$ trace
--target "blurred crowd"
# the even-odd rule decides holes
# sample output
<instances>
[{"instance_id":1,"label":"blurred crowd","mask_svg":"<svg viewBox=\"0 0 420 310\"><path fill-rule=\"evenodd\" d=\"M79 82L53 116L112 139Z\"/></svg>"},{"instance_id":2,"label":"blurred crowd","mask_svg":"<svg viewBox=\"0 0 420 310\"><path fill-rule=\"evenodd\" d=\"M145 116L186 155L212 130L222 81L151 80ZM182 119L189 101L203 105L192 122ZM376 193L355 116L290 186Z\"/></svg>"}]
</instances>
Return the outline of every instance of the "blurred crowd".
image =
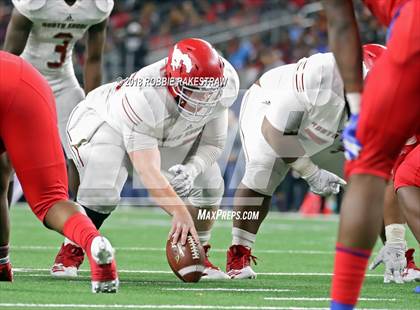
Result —
<instances>
[{"instance_id":1,"label":"blurred crowd","mask_svg":"<svg viewBox=\"0 0 420 310\"><path fill-rule=\"evenodd\" d=\"M163 0L156 1L134 0L117 0L110 19L105 59L105 80L109 81L129 74L165 55L167 48L181 38L189 36L201 37L212 42L225 58L229 60L238 71L242 88L247 88L264 72L279 65L294 62L301 58L315 53L328 51L326 24L326 20L318 1L304 0ZM287 190L280 190L275 203L282 209L297 209L300 204L307 189L306 184L289 175L282 187ZM362 4L356 1L356 7L363 42L384 43L385 32ZM240 150L240 144L236 141L225 159L226 167L226 177L232 188L239 182L243 167ZM5 34L12 8L11 0L0 0L0 45L4 40ZM84 60L84 44L82 40L76 45L74 54L76 71L79 78L82 73L81 66ZM235 113L231 117L231 134L234 140L238 138L235 123L240 105L236 103ZM227 195L234 194L228 187Z\"/></svg>"},{"instance_id":2,"label":"blurred crowd","mask_svg":"<svg viewBox=\"0 0 420 310\"><path fill-rule=\"evenodd\" d=\"M184 36L200 35L204 38L210 39L212 34L228 29L234 34L225 39L218 39L215 45L220 51L234 66L239 72L242 85L246 88L263 72L275 66L296 61L300 58L314 53L328 51L325 16L316 6L318 1L308 0L163 0L156 1L132 0L117 0L110 18L106 56L106 80L112 80L119 76L127 75L154 60L153 54L166 48ZM357 4L363 42L384 42L384 31L370 15L367 9ZM291 19L282 26L247 35L246 33L235 36L242 27L249 25L258 25L267 20L272 21L281 18ZM0 0L0 43L3 42L12 7L11 0ZM76 47L76 64L83 64L84 43L80 42ZM311 10L304 10L310 6L314 8Z\"/></svg>"},{"instance_id":3,"label":"blurred crowd","mask_svg":"<svg viewBox=\"0 0 420 310\"><path fill-rule=\"evenodd\" d=\"M293 62L303 57L319 52L326 52L328 48L327 44L326 21L323 12L315 6L319 1L307 0L182 0L169 1L165 0L155 1L123 0L117 2L110 20L110 26L108 52L120 54L113 57L120 65L119 74L125 75L148 63L147 55L168 47L184 36L198 36L210 39L215 32L221 32L227 29L234 33L225 40L216 40L215 46L234 66L238 70L242 85L246 87L253 83L262 72L279 65ZM359 4L358 9L363 42L383 42L385 33L366 9ZM273 20L293 17L286 25L253 34L238 34L238 29L248 25L258 25L266 20ZM128 53L133 55L132 60L126 58ZM311 5L314 9L304 11Z\"/></svg>"}]
</instances>

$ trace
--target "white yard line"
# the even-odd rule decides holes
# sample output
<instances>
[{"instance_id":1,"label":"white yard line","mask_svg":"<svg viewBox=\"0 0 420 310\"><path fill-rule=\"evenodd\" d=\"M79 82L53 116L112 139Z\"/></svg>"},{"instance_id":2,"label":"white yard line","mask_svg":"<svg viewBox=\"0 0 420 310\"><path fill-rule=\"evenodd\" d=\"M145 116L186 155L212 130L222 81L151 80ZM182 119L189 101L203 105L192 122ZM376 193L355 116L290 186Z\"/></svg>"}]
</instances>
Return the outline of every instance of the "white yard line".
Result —
<instances>
[{"instance_id":1,"label":"white yard line","mask_svg":"<svg viewBox=\"0 0 420 310\"><path fill-rule=\"evenodd\" d=\"M261 272L256 275L269 276L332 276L332 274L330 273L300 272ZM172 271L166 270L133 270L119 269L118 271L121 273L129 273L150 274L172 274ZM26 273L44 271L50 272L50 269L44 268L32 268L18 267L13 269L14 272L21 272ZM366 274L366 277L383 277L383 275L379 274ZM85 269L81 269L80 272L89 272L89 270Z\"/></svg>"},{"instance_id":2,"label":"white yard line","mask_svg":"<svg viewBox=\"0 0 420 310\"><path fill-rule=\"evenodd\" d=\"M172 274L173 272L169 270L132 270L118 269L119 274L120 273L132 273L153 274ZM13 268L13 271L16 272L28 273L35 272L44 272L44 271L48 272L51 270L47 268ZM78 271L85 272L90 272L90 270L86 269L82 269Z\"/></svg>"},{"instance_id":3,"label":"white yard line","mask_svg":"<svg viewBox=\"0 0 420 310\"><path fill-rule=\"evenodd\" d=\"M9 307L18 308L98 308L102 309L106 308L111 309L211 309L234 310L327 310L330 308L310 307L296 307L260 306L232 306L210 305L174 305L166 304L168 305L138 304L99 304L46 304L24 303L0 303L0 308L5 308ZM360 310L385 310L387 309L369 308L357 308Z\"/></svg>"},{"instance_id":4,"label":"white yard line","mask_svg":"<svg viewBox=\"0 0 420 310\"><path fill-rule=\"evenodd\" d=\"M164 288L161 290L166 291L213 291L232 292L294 292L297 290L289 289L258 289L238 288L183 288L179 287L181 288Z\"/></svg>"},{"instance_id":5,"label":"white yard line","mask_svg":"<svg viewBox=\"0 0 420 310\"><path fill-rule=\"evenodd\" d=\"M95 308L126 309L215 309L238 310L293 310L291 309L300 310L328 310L328 308L290 307L264 306L238 306L204 305L152 305L118 304L113 305L107 304L43 304L21 303L0 303L0 308L4 307L27 308ZM373 310L379 310L378 308Z\"/></svg>"},{"instance_id":6,"label":"white yard line","mask_svg":"<svg viewBox=\"0 0 420 310\"><path fill-rule=\"evenodd\" d=\"M332 276L332 273L318 273L310 272L306 273L302 272L294 272L296 273L288 272L258 272L257 275L270 276ZM379 274L366 274L366 277L383 277L383 275Z\"/></svg>"},{"instance_id":7,"label":"white yard line","mask_svg":"<svg viewBox=\"0 0 420 310\"><path fill-rule=\"evenodd\" d=\"M305 250L257 250L256 253L279 254L293 254L314 255L329 255L335 252L331 251ZM164 252L166 248L144 247L116 247L115 249L118 251L141 251L160 252ZM35 250L40 251L55 250L59 251L59 247L49 246L12 246L11 249L14 250ZM226 252L227 249L214 249L212 248L211 252Z\"/></svg>"},{"instance_id":8,"label":"white yard line","mask_svg":"<svg viewBox=\"0 0 420 310\"><path fill-rule=\"evenodd\" d=\"M330 298L322 297L272 297L264 297L264 300L284 301L328 301L332 300ZM398 300L394 298L388 299L384 298L360 298L357 300L362 301L385 301L394 302L398 301Z\"/></svg>"}]
</instances>

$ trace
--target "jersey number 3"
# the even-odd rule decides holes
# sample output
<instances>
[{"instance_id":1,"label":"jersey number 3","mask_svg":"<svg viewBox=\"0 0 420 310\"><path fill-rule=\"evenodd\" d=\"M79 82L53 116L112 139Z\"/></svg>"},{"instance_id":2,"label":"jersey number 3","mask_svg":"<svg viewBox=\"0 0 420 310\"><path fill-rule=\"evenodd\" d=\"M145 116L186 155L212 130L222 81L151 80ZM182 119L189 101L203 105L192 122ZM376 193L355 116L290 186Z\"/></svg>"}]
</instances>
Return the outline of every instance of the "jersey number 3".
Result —
<instances>
[{"instance_id":1,"label":"jersey number 3","mask_svg":"<svg viewBox=\"0 0 420 310\"><path fill-rule=\"evenodd\" d=\"M59 33L54 36L55 39L62 39L62 44L58 45L55 46L55 52L60 54L60 61L58 62L48 62L47 64L48 68L56 69L61 67L65 61L66 56L67 52L67 48L70 42L73 37L71 33Z\"/></svg>"}]
</instances>

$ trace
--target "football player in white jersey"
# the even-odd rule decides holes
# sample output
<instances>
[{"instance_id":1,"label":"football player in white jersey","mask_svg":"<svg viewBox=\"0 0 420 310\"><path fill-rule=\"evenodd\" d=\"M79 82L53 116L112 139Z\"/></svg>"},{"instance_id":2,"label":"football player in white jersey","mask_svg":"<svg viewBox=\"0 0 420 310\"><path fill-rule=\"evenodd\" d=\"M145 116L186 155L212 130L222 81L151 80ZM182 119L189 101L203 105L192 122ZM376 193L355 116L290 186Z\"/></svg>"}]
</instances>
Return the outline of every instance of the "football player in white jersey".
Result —
<instances>
[{"instance_id":1,"label":"football player in white jersey","mask_svg":"<svg viewBox=\"0 0 420 310\"><path fill-rule=\"evenodd\" d=\"M309 185L311 191L320 195L337 194L345 182L341 177L344 159L339 134L347 119L346 107L343 84L332 53L324 53L301 59L297 63L277 67L265 73L244 95L240 115L240 126L241 138L246 160L246 172L235 194L234 211L259 211L258 220L233 220L232 244L227 253L227 273L231 278L240 279L257 277L250 265L251 260L256 261L251 252L259 228L268 212L272 195L290 169L294 169ZM365 49L370 48L366 44Z\"/></svg>"},{"instance_id":2,"label":"football player in white jersey","mask_svg":"<svg viewBox=\"0 0 420 310\"><path fill-rule=\"evenodd\" d=\"M84 99L86 93L101 85L102 75L101 65L103 48L106 36L107 20L112 10L114 4L113 0L93 0L89 1L73 0L12 0L14 8L5 39L4 50L16 55L20 55L34 66L46 78L54 93L56 101L59 131L64 150L68 159L69 187L71 194L76 195L77 189L79 183L77 171L72 161L65 131L69 115L78 102ZM80 86L75 76L72 59L73 46L81 38L87 33L87 50L84 68L84 91Z\"/></svg>"},{"instance_id":3,"label":"football player in white jersey","mask_svg":"<svg viewBox=\"0 0 420 310\"><path fill-rule=\"evenodd\" d=\"M232 65L222 58L207 41L191 38L178 42L171 50L168 57L143 68L123 81L104 85L91 92L72 112L67 127L67 131L72 154L80 174L80 185L77 201L85 207L88 215L98 228L116 207L131 164L151 196L157 204L173 216L171 235L181 236L184 242L188 231L197 235L208 254L212 220L200 220L197 215L200 209L215 210L219 207L224 191L224 183L216 161L222 152L226 140L228 123L228 109L237 97L239 89L239 78ZM60 251L51 272L59 271L65 276L75 276L83 258L83 251L70 251ZM224 273L206 259L205 277L215 279L230 278Z\"/></svg>"}]
</instances>

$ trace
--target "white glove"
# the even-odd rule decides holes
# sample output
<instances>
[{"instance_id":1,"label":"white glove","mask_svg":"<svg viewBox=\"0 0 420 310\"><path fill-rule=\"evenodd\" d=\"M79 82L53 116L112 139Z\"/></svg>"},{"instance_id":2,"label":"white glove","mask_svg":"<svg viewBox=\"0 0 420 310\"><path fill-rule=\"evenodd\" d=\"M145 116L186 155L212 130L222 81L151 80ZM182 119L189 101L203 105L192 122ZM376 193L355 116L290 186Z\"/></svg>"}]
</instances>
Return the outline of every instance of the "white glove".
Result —
<instances>
[{"instance_id":1,"label":"white glove","mask_svg":"<svg viewBox=\"0 0 420 310\"><path fill-rule=\"evenodd\" d=\"M198 174L194 166L190 165L185 165L177 164L168 169L169 172L175 176L170 180L170 184L179 197L187 197L193 188L193 184L195 179Z\"/></svg>"},{"instance_id":2,"label":"white glove","mask_svg":"<svg viewBox=\"0 0 420 310\"><path fill-rule=\"evenodd\" d=\"M307 177L302 177L310 186L310 190L316 194L326 196L333 194L338 194L340 190L340 185L346 185L346 181L342 179L336 175L326 170L318 168L313 174Z\"/></svg>"},{"instance_id":3,"label":"white glove","mask_svg":"<svg viewBox=\"0 0 420 310\"><path fill-rule=\"evenodd\" d=\"M387 242L381 249L376 257L370 265L368 270L373 270L383 262L385 266L384 283L388 283L393 282L401 284L404 283L402 276L403 271L406 266L406 260L405 256L406 246L405 242L391 243Z\"/></svg>"},{"instance_id":4,"label":"white glove","mask_svg":"<svg viewBox=\"0 0 420 310\"><path fill-rule=\"evenodd\" d=\"M342 179L336 175L326 170L320 168L316 165L308 158L299 158L294 162L290 164L291 167L300 174L300 175L310 186L310 190L316 194L326 196L332 194L337 194L340 190L340 185L347 185L346 181Z\"/></svg>"}]
</instances>

